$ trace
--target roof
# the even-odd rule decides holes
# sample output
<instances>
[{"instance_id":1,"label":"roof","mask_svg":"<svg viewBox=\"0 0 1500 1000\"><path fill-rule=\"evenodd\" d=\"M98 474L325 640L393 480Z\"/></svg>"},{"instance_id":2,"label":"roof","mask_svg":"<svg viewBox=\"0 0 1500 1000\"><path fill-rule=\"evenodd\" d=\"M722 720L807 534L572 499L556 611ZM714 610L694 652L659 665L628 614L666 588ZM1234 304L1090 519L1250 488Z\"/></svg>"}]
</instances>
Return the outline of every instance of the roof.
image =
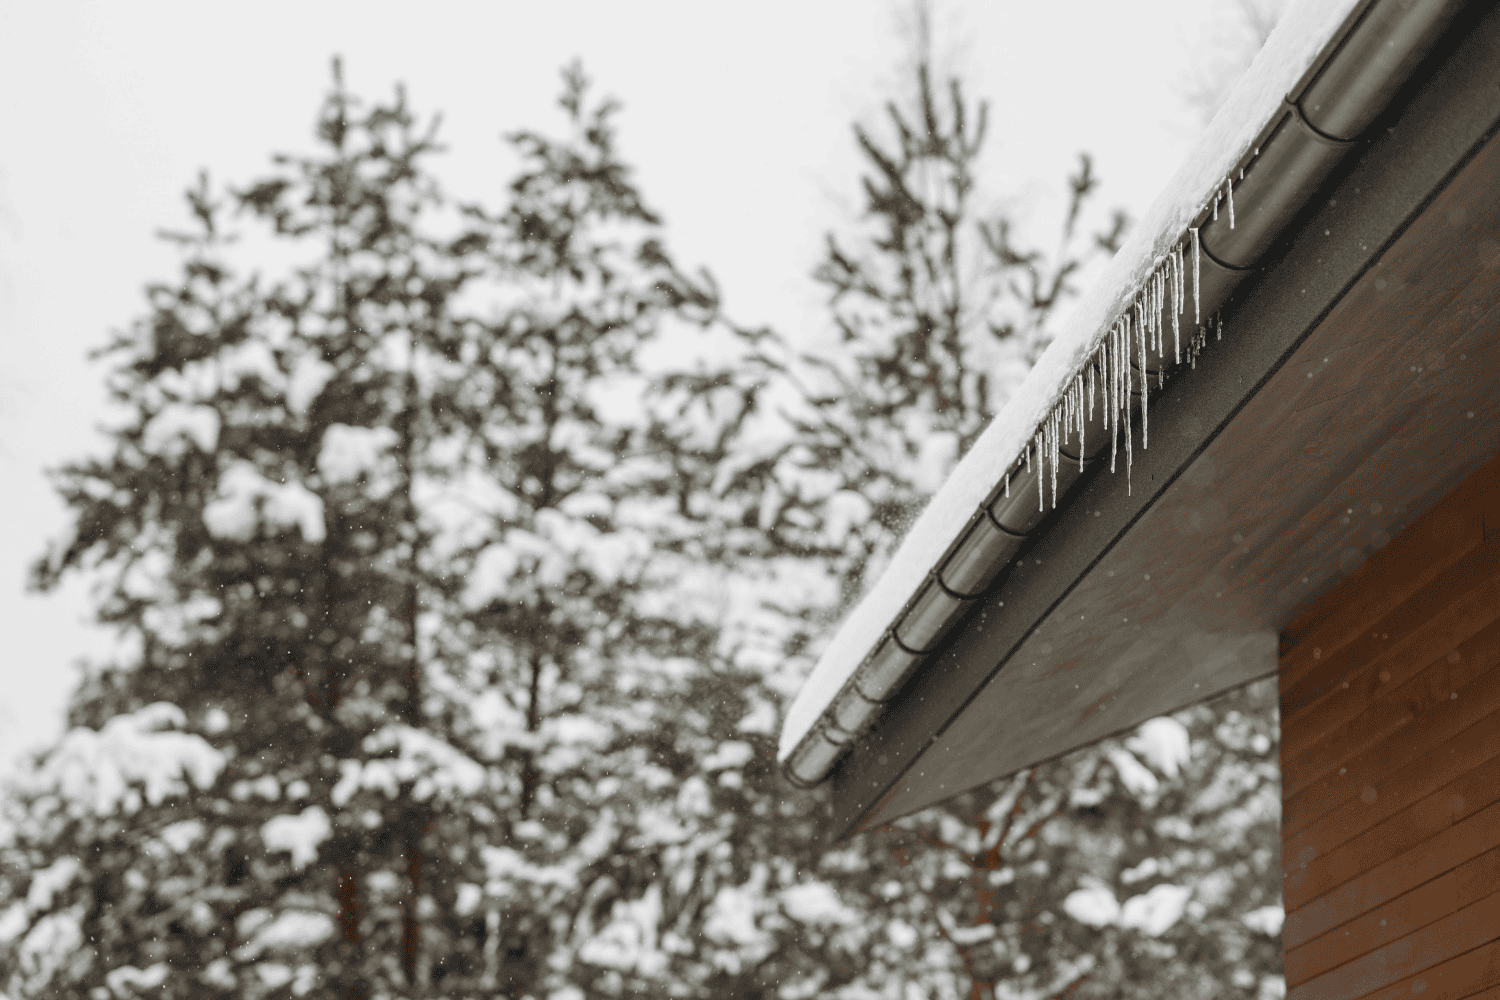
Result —
<instances>
[{"instance_id":1,"label":"roof","mask_svg":"<svg viewBox=\"0 0 1500 1000\"><path fill-rule=\"evenodd\" d=\"M1008 555L1069 555L1049 590L1039 571L1012 566L981 598L963 604L952 635L916 650L917 680L905 681L888 718L876 712L869 733L847 735L827 764L854 745L856 758L882 739L885 758L891 757L893 732L911 728L903 759L885 767L898 772L929 752L939 734L958 725L967 702L990 683L1001 664L1016 660L1025 643L1055 625L1065 599L1082 600L1095 576L1101 579L1093 589L1104 592L1105 562L1122 560L1135 542L1150 537L1149 525L1136 523L1178 494L1187 494L1208 465L1194 461L1247 402L1249 393L1288 360L1285 342L1274 356L1234 355L1252 349L1243 333L1244 305L1268 286L1261 279L1254 293L1237 300L1225 317L1234 347L1219 344L1217 325L1190 377L1178 378L1147 411L1139 394L1139 369L1166 368L1161 359L1199 333L1186 318L1196 303L1202 319L1205 270L1241 279L1237 265L1256 264L1281 232L1257 232L1257 211L1290 185L1305 201L1319 190L1354 135L1325 134L1308 121L1338 121L1338 102L1326 102L1330 60L1341 50L1354 52L1344 63L1361 69L1346 86L1388 98L1426 52L1401 56L1393 67L1356 50L1370 41L1370 24L1387 31L1403 17L1422 19L1416 30L1429 46L1457 5L1437 3L1401 5L1392 0L1383 4L1336 2L1305 4L1290 12L1193 153L1024 384L944 485L902 544L883 577L839 629L789 712L781 747L782 759L792 764L833 721L830 714L898 627L923 610L919 603L965 549L982 513L1003 497L1007 476L1023 473L1031 456L1056 458L1058 441L1067 442L1063 419L1086 425L1088 376L1131 379L1131 368L1117 364L1122 332L1135 346L1144 325L1154 356L1135 366L1135 394L1115 394L1137 408L1136 418L1149 416L1150 439L1137 441L1140 451L1123 448L1115 477L1091 476ZM1180 629L1171 636L1181 655L1199 664L1180 679L1192 685L1165 697L1173 708L1274 669L1276 623L1247 612L1230 630ZM1113 691L1114 710L1096 709L1068 738L1075 746L1142 719L1162 706L1161 684L1154 685L1159 695L1134 704L1118 681L1161 654L1158 643L1147 641L1116 650L1113 656L1085 655L1065 670L1062 658L1052 656L1051 677L1075 669L1074 690ZM929 707L944 699L929 697L961 673L961 648L983 633L988 633L989 650L969 657L986 663L975 678L957 684L954 705L928 708L925 723L912 723L912 692L920 689ZM1327 147L1319 172L1273 157L1274 152L1301 149L1284 138L1295 127L1312 134L1311 146ZM863 780L886 796L893 776L873 766L847 760L835 769L836 784L849 788ZM991 777L1037 762L1036 754L1057 752L1057 741L1032 740L1032 749L973 770ZM1220 391L1221 401L1182 402L1218 379L1240 386L1247 376L1254 379L1243 391ZM1213 219L1217 209L1230 213L1226 178L1241 201L1239 227L1232 231ZM1120 629L1074 630L1085 643L1120 642ZM1174 595L1160 595L1183 615L1182 598L1216 570L1198 566L1196 584ZM1198 227L1209 225L1207 250L1221 250L1217 261L1204 254L1194 267ZM851 809L868 811L873 791L850 792ZM1355 274L1384 239L1358 246ZM1217 516L1200 494L1194 517L1212 522ZM933 787L926 796L931 802L963 789ZM1388 229L1399 228L1402 217L1387 211L1380 220ZM1119 509L1106 518L1105 501L1120 493ZM1092 513L1094 538L1077 525ZM1043 685L1028 697L1060 698ZM1291 342L1308 333L1310 323L1300 321ZM1382 69L1385 76L1371 84L1370 65ZM1327 289L1327 298L1335 301L1345 285ZM1172 546L1173 540L1157 530L1155 542ZM982 725L966 739L988 739ZM1042 481L1044 498L1053 501L1051 488ZM1475 140L1458 143L1465 154ZM1010 641L998 636L1007 629L1015 635ZM1163 317L1177 316L1178 329ZM1260 193L1247 203L1245 192Z\"/></svg>"}]
</instances>

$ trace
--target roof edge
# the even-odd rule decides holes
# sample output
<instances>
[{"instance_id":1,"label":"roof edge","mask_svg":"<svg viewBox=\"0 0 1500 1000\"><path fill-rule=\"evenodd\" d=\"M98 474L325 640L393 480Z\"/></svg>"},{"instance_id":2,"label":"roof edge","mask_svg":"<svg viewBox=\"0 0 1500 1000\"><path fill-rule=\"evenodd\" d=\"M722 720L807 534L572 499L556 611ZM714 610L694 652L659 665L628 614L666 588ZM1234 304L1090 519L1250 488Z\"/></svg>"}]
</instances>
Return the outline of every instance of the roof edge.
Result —
<instances>
[{"instance_id":1,"label":"roof edge","mask_svg":"<svg viewBox=\"0 0 1500 1000\"><path fill-rule=\"evenodd\" d=\"M1315 0L1288 13L1195 148L1016 393L944 483L902 542L881 578L839 628L790 708L782 732L779 756L794 783L812 785L827 775L859 730L879 714L881 698L891 696L1011 555L968 578L983 581L976 591L954 588L949 570L970 549L1005 554L1007 533L1030 528L994 513L1018 474L1045 498L1041 461L1051 452L1053 505L1102 444L1094 405L1094 378L1112 379L1128 432L1131 405L1147 416L1143 371L1155 381L1165 378L1168 326L1179 349L1182 325L1207 319L1204 291L1215 308L1258 261L1252 256L1278 234L1255 236L1260 219L1251 216L1234 235L1234 194L1271 138L1290 128L1298 134L1275 142L1278 150L1319 142L1331 148L1323 157L1330 170L1351 142L1331 138L1291 100L1317 85L1331 108L1340 78L1359 75L1348 68L1369 44L1369 37L1402 28L1423 54L1461 2L1432 0L1407 7L1394 0ZM1372 83L1368 71L1350 87L1372 108L1364 121L1381 111L1413 63L1408 53ZM1296 185L1302 197L1289 205L1284 190L1271 197L1282 228L1319 185L1326 171ZM1248 266L1222 267L1208 249L1251 252ZM1282 179L1275 163L1268 162L1248 194ZM1085 430L1095 430L1094 450L1085 452ZM1128 472L1133 434L1127 434L1124 457ZM1103 420L1112 442L1120 430ZM1256 206L1241 203L1242 217ZM1217 240L1205 249L1201 237Z\"/></svg>"}]
</instances>

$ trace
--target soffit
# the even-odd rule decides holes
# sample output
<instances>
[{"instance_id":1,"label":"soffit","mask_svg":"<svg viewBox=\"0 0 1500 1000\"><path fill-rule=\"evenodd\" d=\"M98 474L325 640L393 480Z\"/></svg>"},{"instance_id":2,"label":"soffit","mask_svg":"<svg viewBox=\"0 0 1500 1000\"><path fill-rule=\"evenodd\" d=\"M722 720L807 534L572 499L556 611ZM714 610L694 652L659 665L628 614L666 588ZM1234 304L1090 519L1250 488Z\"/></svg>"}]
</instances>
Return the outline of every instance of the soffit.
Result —
<instances>
[{"instance_id":1,"label":"soffit","mask_svg":"<svg viewBox=\"0 0 1500 1000\"><path fill-rule=\"evenodd\" d=\"M1290 252L1225 312L1226 335L1151 408L1151 448L1137 456L1131 476L1096 474L961 628L834 776L837 829L881 823L1274 671L1279 630L1500 448L1500 142L1475 143L1500 113L1493 83L1497 53L1481 36L1464 62L1419 95L1390 133L1353 167L1293 243ZM1474 106L1445 120L1434 112L1466 96Z\"/></svg>"}]
</instances>

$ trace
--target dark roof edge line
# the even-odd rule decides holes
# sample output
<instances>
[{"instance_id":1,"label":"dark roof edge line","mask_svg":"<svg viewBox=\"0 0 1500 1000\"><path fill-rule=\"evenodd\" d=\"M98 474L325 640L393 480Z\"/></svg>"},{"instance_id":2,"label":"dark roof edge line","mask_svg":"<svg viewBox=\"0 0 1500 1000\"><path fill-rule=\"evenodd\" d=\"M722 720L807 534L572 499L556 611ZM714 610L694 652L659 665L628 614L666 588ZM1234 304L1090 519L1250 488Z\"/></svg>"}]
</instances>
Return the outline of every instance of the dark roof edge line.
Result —
<instances>
[{"instance_id":1,"label":"dark roof edge line","mask_svg":"<svg viewBox=\"0 0 1500 1000\"><path fill-rule=\"evenodd\" d=\"M1188 431L1196 441L1188 454L1175 454L1155 472L1174 482L1200 453L1231 424L1247 402L1288 362L1363 276L1379 266L1379 260L1500 133L1500 97L1492 81L1500 78L1500 7L1491 1L1470 5L1461 16L1483 34L1451 39L1434 79L1414 79L1412 96L1430 119L1453 98L1466 102L1458 110L1462 139L1453 144L1453 133L1429 121L1412 121L1410 107L1402 107L1400 120L1390 121L1405 135L1445 148L1434 157L1420 152L1416 186L1400 183L1378 197L1395 196L1399 206L1358 239L1355 265L1319 289L1317 310L1299 315L1271 355L1264 351L1258 335L1243 341L1257 358L1247 358L1238 350L1204 358L1222 390L1230 378L1240 384L1230 393L1240 399L1211 426ZM829 844L876 827L874 820L915 764L942 738L944 728L971 706L981 689L999 674L1020 643L1007 641L1010 651L1004 655L990 645L979 655L989 665L981 675L970 672L957 684L966 694L956 701L950 699L914 729L905 709L919 712L957 678L926 673L901 693L888 714L860 740L860 749L842 759L828 778L832 793ZM1037 538L1038 548L1048 548L1050 570L1070 551L1085 556L1082 562L1065 568L1043 587L1050 592L1045 611L1029 607L1019 620L1034 623L1023 630L1028 635L1058 607L1057 597L1071 591L1139 519L1133 509L1106 538L1096 537L1082 547L1067 543L1061 551L1050 527ZM1293 257L1307 264L1321 263L1318 233L1335 209L1320 200L1315 213L1298 220L1284 254L1268 264L1264 276L1288 293L1301 285L1284 268ZM1406 142L1387 143L1383 133L1372 142L1369 152L1379 165L1368 166L1362 153L1349 176L1340 176L1336 193L1341 201L1350 187L1384 180L1395 160L1412 167L1398 151ZM973 662L976 649L966 628L952 633L928 669L950 674L960 661ZM1245 296L1238 295L1226 310L1226 326L1244 309L1267 306L1259 284ZM1079 527L1082 495L1058 512L1057 529L1070 533ZM977 603L993 611L1010 585L1003 582ZM898 755L894 772L873 762L870 750ZM1176 394L1196 392L1201 404L1205 383L1179 385ZM1162 491L1154 491L1136 507L1141 511L1151 507ZM1110 502L1090 491L1089 502ZM1116 487L1091 480L1087 487ZM1236 376L1254 374L1248 385ZM1256 679L1246 676L1233 687Z\"/></svg>"},{"instance_id":2,"label":"dark roof edge line","mask_svg":"<svg viewBox=\"0 0 1500 1000\"><path fill-rule=\"evenodd\" d=\"M1463 0L1420 0L1405 7L1399 0L1369 0L1352 11L1287 97L1284 113L1274 115L1239 166L1181 236L1174 250L1159 262L1110 329L1112 335L1075 377L1072 387L931 570L864 659L785 760L782 773L794 786L809 787L824 781L843 754L913 676L977 597L997 579L1045 515L1048 485L1054 510L1087 466L1102 458L1104 433L1110 433L1112 468L1120 418L1130 421L1130 407L1137 406L1146 427L1149 397L1160 390L1171 370L1191 361L1206 344L1205 330L1240 282L1263 267L1292 222L1313 200L1330 173L1356 146L1464 4ZM1103 401L1095 405L1097 383L1105 399L1117 405L1112 423ZM1078 431L1077 457L1060 453ZM1168 326L1174 338L1174 361L1165 358ZM1182 329L1190 330L1187 359L1179 349ZM1090 429L1099 445L1084 449ZM1036 510L1022 498L1038 495ZM1125 443L1127 468L1133 436Z\"/></svg>"}]
</instances>

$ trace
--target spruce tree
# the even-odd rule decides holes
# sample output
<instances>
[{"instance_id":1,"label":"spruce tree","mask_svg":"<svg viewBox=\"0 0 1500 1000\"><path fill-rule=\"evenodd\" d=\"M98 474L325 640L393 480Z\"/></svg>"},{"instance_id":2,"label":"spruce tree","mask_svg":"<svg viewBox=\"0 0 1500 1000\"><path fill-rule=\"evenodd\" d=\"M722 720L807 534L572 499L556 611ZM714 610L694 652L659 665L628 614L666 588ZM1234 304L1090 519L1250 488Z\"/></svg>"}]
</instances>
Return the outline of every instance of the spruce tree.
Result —
<instances>
[{"instance_id":1,"label":"spruce tree","mask_svg":"<svg viewBox=\"0 0 1500 1000\"><path fill-rule=\"evenodd\" d=\"M148 988L167 996L307 994L365 997L424 979L433 954L448 865L431 840L491 778L431 727L434 616L453 587L451 572L423 558L433 533L419 506L420 493L457 472L440 454L457 425L450 399L459 331L449 311L467 276L430 232L439 197L424 164L435 142L400 96L364 111L344 88L335 67L335 83L319 114L316 154L278 158L276 174L224 198L203 181L188 194L194 230L169 235L185 255L181 280L148 287L149 312L104 352L117 360L110 388L124 414L109 458L66 466L58 479L75 516L75 534L36 566L36 583L45 590L67 572L93 572L109 590L99 615L132 645L119 661L96 666L70 706L71 733L30 773L12 847L33 871L50 857L82 862L31 922L73 911L84 947L62 975L25 975L34 929L19 939L17 995L81 996ZM238 270L229 208L267 224L258 235L297 264L284 276ZM105 796L78 786L77 774L95 768L118 791ZM196 787L174 777L186 747L194 754Z\"/></svg>"},{"instance_id":2,"label":"spruce tree","mask_svg":"<svg viewBox=\"0 0 1500 1000\"><path fill-rule=\"evenodd\" d=\"M829 849L810 841L788 843L804 883L838 890L818 956L820 988L829 995L1022 996L1271 995L1281 980L1275 943L1277 846L1274 694L1263 686L1150 723L1126 739L1105 741ZM1097 181L1087 156L1069 181L1056 254L1021 248L1011 219L982 211L978 165L985 137L985 105L969 103L957 78L939 93L925 57L916 63L911 98L889 104L887 139L858 126L854 136L866 158L864 230L852 239L832 237L815 277L826 287L839 346L825 355L802 356L772 335L760 334L749 354L767 379L791 386L787 434L751 437L774 443L740 458L738 484L760 499L767 558L800 561L807 575L833 583L833 600L784 606L784 650L801 663L875 579L909 524L1049 341L1053 320L1094 260L1116 251L1126 224L1118 212L1092 237L1083 235Z\"/></svg>"},{"instance_id":3,"label":"spruce tree","mask_svg":"<svg viewBox=\"0 0 1500 1000\"><path fill-rule=\"evenodd\" d=\"M172 236L185 254L181 279L148 287L148 313L112 344L111 390L122 413L109 457L67 465L58 477L76 529L36 566L44 590L68 573L92 573L106 593L99 615L123 637L119 659L94 666L70 707L70 733L25 774L7 805L0 961L12 997L324 995L328 997L566 995L602 974L578 959L616 898L632 894L674 813L703 814L686 776L695 766L663 732L704 721L688 690L712 624L673 582L684 575L703 514L678 472L692 465L644 354L701 327L716 311L712 285L676 270L614 147L612 105L591 103L576 69L564 79L568 137L513 136L524 165L501 210L450 208L426 168L436 137L398 98L364 109L337 79L319 114L315 153L278 158L273 176L220 196L205 181L188 194L195 228ZM257 242L237 244L228 216L246 219ZM255 264L292 260L274 279Z\"/></svg>"},{"instance_id":4,"label":"spruce tree","mask_svg":"<svg viewBox=\"0 0 1500 1000\"><path fill-rule=\"evenodd\" d=\"M978 210L985 112L919 67L910 101L891 106L889 139L861 129L868 229L830 242L819 270L842 348L819 356L723 321L712 280L678 269L616 143L614 103L594 99L576 67L564 75L565 135L513 134L523 167L497 209L445 200L425 166L437 142L400 97L366 109L336 81L319 114L316 153L278 159L273 176L226 194L194 187L181 278L148 288L148 312L113 345L114 452L59 473L76 529L36 567L39 587L82 572L101 581L100 617L122 635L117 659L93 666L70 708L70 733L22 777L0 834L0 973L8 996L681 997L1178 993L1274 990L1273 898L1262 887L1274 862L1274 718L1263 690L1215 712L1201 707L828 850L821 793L787 789L773 763L779 712L828 629L872 580L905 527L1039 351L1087 256L1114 249L1118 217L1090 244L1081 233L1095 182L1086 159L1071 182L1059 255L1017 250L1014 225ZM1174 905L1186 916L1161 930L1136 914Z\"/></svg>"},{"instance_id":5,"label":"spruce tree","mask_svg":"<svg viewBox=\"0 0 1500 1000\"><path fill-rule=\"evenodd\" d=\"M699 762L717 750L710 731L731 724L726 681L708 670L719 629L718 582L704 555L716 548L715 510L706 498L717 436L681 385L718 306L712 281L676 269L662 243L660 219L647 207L616 150L613 101L593 102L577 67L567 72L562 104L570 125L563 140L527 131L513 137L527 164L503 213L470 208L471 240L484 250L491 286L505 292L470 325L477 348L464 389L473 413L473 456L505 497L505 508L465 542L460 639L467 654L460 689L482 692L473 707L506 722L502 756L513 765L501 836L484 849L485 874L471 905L492 935L481 982L511 995L612 996L680 979L696 913L664 897L664 883L696 879L693 834L715 824L717 808Z\"/></svg>"},{"instance_id":6,"label":"spruce tree","mask_svg":"<svg viewBox=\"0 0 1500 1000\"><path fill-rule=\"evenodd\" d=\"M721 320L711 280L691 280L669 263L657 224L615 153L611 103L589 105L581 78L570 73L563 103L574 127L567 143L524 132L516 138L534 166L514 183L511 207L503 214L469 213L510 300L474 329L482 346L466 386L487 418L476 435L501 463L494 473L516 502L507 517L474 541L463 601L472 656L466 689L503 693L519 783L508 838L487 851L488 879L475 903L489 924L516 935L496 981L512 995L603 998L624 996L767 997L827 978L824 968L838 954L807 938L821 928L796 901L806 892L804 860L821 837L820 815L807 798L785 798L773 761L777 709L786 693L780 619L763 605L806 566L768 561L755 498L736 485L749 438L787 433L763 370L744 354L746 336Z\"/></svg>"},{"instance_id":7,"label":"spruce tree","mask_svg":"<svg viewBox=\"0 0 1500 1000\"><path fill-rule=\"evenodd\" d=\"M896 540L1000 408L1050 339L1052 318L1076 290L1081 271L1090 263L1114 252L1125 229L1125 217L1117 211L1105 229L1088 237L1081 230L1098 181L1086 154L1067 181L1068 197L1057 248L1052 254L1017 247L1016 227L1006 213L987 211L977 176L988 132L988 105L968 99L957 76L937 87L927 60L918 60L909 97L886 103L887 129L854 125L855 140L864 157L862 226L852 239L828 234L826 252L813 277L826 291L837 345L819 352L799 351L769 335L753 354L760 364L797 387L795 404L787 407L793 428L759 467L769 500L766 525L772 544L788 550L833 557L842 583L841 608L871 584Z\"/></svg>"}]
</instances>

